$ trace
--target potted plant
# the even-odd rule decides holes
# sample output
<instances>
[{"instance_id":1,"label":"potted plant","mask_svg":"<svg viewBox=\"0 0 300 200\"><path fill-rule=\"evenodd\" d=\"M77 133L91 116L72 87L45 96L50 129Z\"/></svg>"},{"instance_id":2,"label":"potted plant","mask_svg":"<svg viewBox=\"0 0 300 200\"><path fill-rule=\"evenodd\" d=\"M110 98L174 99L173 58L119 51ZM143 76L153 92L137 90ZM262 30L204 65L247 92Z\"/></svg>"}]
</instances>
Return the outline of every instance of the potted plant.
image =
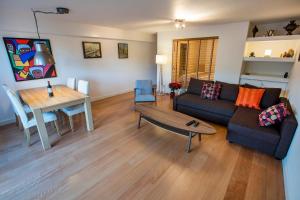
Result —
<instances>
[{"instance_id":1,"label":"potted plant","mask_svg":"<svg viewBox=\"0 0 300 200\"><path fill-rule=\"evenodd\" d=\"M181 88L182 86L182 84L177 82L171 82L170 84L169 82L169 87L171 90L170 96L172 99L175 95L175 90L177 90Z\"/></svg>"}]
</instances>

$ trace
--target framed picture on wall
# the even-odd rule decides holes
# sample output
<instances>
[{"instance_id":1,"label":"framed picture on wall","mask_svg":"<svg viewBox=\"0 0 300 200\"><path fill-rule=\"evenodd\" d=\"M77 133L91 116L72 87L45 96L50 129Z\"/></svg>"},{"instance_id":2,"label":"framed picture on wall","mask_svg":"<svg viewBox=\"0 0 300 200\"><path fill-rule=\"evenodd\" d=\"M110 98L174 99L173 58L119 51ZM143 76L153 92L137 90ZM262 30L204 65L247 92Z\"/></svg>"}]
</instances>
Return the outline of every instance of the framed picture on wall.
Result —
<instances>
[{"instance_id":1,"label":"framed picture on wall","mask_svg":"<svg viewBox=\"0 0 300 200\"><path fill-rule=\"evenodd\" d=\"M128 57L128 44L126 43L118 43L118 55L119 59L129 58Z\"/></svg>"},{"instance_id":2,"label":"framed picture on wall","mask_svg":"<svg viewBox=\"0 0 300 200\"><path fill-rule=\"evenodd\" d=\"M84 58L100 58L102 57L101 48L101 43L99 42L87 42L83 41L82 43Z\"/></svg>"},{"instance_id":3,"label":"framed picture on wall","mask_svg":"<svg viewBox=\"0 0 300 200\"><path fill-rule=\"evenodd\" d=\"M57 77L56 69L54 64L40 65L38 66L34 65L34 58L36 50L35 49L35 43L44 43L52 55L50 40L46 39L19 38L2 37L3 39L10 62L12 70L14 77L17 82L22 81L34 80L38 79L51 78Z\"/></svg>"}]
</instances>

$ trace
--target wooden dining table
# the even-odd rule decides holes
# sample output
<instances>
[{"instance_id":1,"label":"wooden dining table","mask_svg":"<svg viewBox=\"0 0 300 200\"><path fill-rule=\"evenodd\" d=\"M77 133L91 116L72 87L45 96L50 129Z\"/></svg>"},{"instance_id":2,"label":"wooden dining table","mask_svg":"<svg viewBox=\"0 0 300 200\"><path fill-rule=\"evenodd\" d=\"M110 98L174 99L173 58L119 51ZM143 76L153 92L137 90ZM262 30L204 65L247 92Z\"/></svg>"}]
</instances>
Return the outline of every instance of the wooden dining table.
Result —
<instances>
[{"instance_id":1,"label":"wooden dining table","mask_svg":"<svg viewBox=\"0 0 300 200\"><path fill-rule=\"evenodd\" d=\"M44 150L50 149L51 145L49 142L49 138L43 117L43 112L55 111L62 108L76 105L83 104L84 105L86 121L87 130L90 131L94 130L92 114L91 109L90 96L81 93L74 90L63 85L54 85L52 87L54 95L53 97L49 97L46 87L33 88L29 89L19 90L19 94L21 98L31 109L35 118L37 123L37 127L40 139Z\"/></svg>"}]
</instances>

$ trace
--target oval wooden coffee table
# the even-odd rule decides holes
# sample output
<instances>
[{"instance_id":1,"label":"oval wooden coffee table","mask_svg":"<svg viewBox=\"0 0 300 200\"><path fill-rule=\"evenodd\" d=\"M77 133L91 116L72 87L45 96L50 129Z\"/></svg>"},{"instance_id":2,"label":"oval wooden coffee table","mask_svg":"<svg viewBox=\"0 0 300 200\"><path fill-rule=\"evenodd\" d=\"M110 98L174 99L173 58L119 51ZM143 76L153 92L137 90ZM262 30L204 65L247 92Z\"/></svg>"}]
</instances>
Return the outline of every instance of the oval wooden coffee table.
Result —
<instances>
[{"instance_id":1,"label":"oval wooden coffee table","mask_svg":"<svg viewBox=\"0 0 300 200\"><path fill-rule=\"evenodd\" d=\"M160 107L152 105L140 104L135 106L136 111L140 113L138 124L138 128L140 128L141 119L143 119L150 123L167 130L184 136L189 137L186 146L186 152L191 152L191 141L194 136L198 135L199 142L201 139L201 134L205 134L209 135L217 133L216 132L215 128L208 124L200 120L184 114L165 108ZM199 125L197 127L184 125L191 120L199 121Z\"/></svg>"}]
</instances>

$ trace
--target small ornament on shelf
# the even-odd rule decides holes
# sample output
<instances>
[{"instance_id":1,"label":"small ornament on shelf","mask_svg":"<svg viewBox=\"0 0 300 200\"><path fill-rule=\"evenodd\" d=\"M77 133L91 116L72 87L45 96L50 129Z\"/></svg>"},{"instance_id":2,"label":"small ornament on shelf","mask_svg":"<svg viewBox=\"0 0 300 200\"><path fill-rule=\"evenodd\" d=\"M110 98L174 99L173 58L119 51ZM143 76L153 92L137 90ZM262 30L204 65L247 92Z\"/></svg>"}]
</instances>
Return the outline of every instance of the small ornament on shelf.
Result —
<instances>
[{"instance_id":1,"label":"small ornament on shelf","mask_svg":"<svg viewBox=\"0 0 300 200\"><path fill-rule=\"evenodd\" d=\"M254 37L256 37L256 33L258 32L258 29L256 25L255 25L252 30L253 36Z\"/></svg>"},{"instance_id":2,"label":"small ornament on shelf","mask_svg":"<svg viewBox=\"0 0 300 200\"><path fill-rule=\"evenodd\" d=\"M267 37L274 36L275 34L275 30L271 29L267 31L266 34Z\"/></svg>"},{"instance_id":3,"label":"small ornament on shelf","mask_svg":"<svg viewBox=\"0 0 300 200\"><path fill-rule=\"evenodd\" d=\"M250 52L249 57L255 57L255 52Z\"/></svg>"},{"instance_id":4,"label":"small ornament on shelf","mask_svg":"<svg viewBox=\"0 0 300 200\"><path fill-rule=\"evenodd\" d=\"M289 24L287 26L283 27L287 32L287 35L292 35L292 32L300 26L299 24L298 26L295 22L295 20L290 20Z\"/></svg>"},{"instance_id":5,"label":"small ornament on shelf","mask_svg":"<svg viewBox=\"0 0 300 200\"><path fill-rule=\"evenodd\" d=\"M288 78L288 72L285 72L284 77L284 78Z\"/></svg>"},{"instance_id":6,"label":"small ornament on shelf","mask_svg":"<svg viewBox=\"0 0 300 200\"><path fill-rule=\"evenodd\" d=\"M280 57L285 58L290 58L294 57L294 55L295 53L293 49L289 49L286 53L286 51L280 55Z\"/></svg>"}]
</instances>

